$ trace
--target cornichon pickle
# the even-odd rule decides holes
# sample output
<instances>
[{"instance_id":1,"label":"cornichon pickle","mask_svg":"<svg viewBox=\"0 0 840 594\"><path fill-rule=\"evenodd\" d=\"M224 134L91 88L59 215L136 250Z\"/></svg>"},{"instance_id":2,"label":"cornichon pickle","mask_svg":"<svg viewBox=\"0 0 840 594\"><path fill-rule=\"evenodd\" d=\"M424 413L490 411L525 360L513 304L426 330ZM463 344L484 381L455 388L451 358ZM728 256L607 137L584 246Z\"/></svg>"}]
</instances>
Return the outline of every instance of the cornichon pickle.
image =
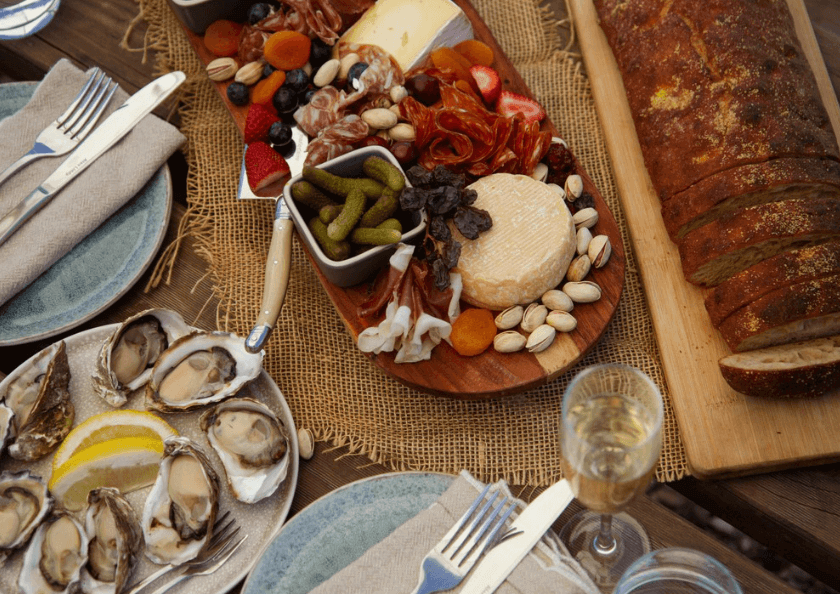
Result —
<instances>
[{"instance_id":1,"label":"cornichon pickle","mask_svg":"<svg viewBox=\"0 0 840 594\"><path fill-rule=\"evenodd\" d=\"M316 217L310 220L309 225L310 229L327 257L339 261L349 258L351 248L349 243L345 241L335 241L329 238L327 231L327 226Z\"/></svg>"},{"instance_id":2,"label":"cornichon pickle","mask_svg":"<svg viewBox=\"0 0 840 594\"><path fill-rule=\"evenodd\" d=\"M304 167L302 174L303 178L318 187L330 193L337 195L346 197L353 189L361 190L366 197L372 199L378 198L381 194L384 187L382 183L374 179L366 178L347 178L336 175L322 169L313 167Z\"/></svg>"},{"instance_id":3,"label":"cornichon pickle","mask_svg":"<svg viewBox=\"0 0 840 594\"><path fill-rule=\"evenodd\" d=\"M319 219L326 225L332 222L339 214L343 208L343 205L334 204L330 205L323 206L319 211Z\"/></svg>"},{"instance_id":4,"label":"cornichon pickle","mask_svg":"<svg viewBox=\"0 0 840 594\"><path fill-rule=\"evenodd\" d=\"M292 185L291 190L292 197L297 201L308 206L314 210L319 211L326 206L337 206L336 202L326 195L318 188L311 183L305 180L301 180Z\"/></svg>"},{"instance_id":5,"label":"cornichon pickle","mask_svg":"<svg viewBox=\"0 0 840 594\"><path fill-rule=\"evenodd\" d=\"M348 195L341 213L331 222L327 228L328 236L335 241L342 241L348 236L363 214L366 203L366 198L362 191L357 189L352 189Z\"/></svg>"},{"instance_id":6,"label":"cornichon pickle","mask_svg":"<svg viewBox=\"0 0 840 594\"><path fill-rule=\"evenodd\" d=\"M362 216L359 222L359 227L375 227L388 218L392 216L397 209L399 203L398 198L398 193L388 187L384 189L380 197Z\"/></svg>"},{"instance_id":7,"label":"cornichon pickle","mask_svg":"<svg viewBox=\"0 0 840 594\"><path fill-rule=\"evenodd\" d=\"M402 224L398 219L394 218L389 218L384 221L375 227L378 229L393 229L398 231L402 234Z\"/></svg>"},{"instance_id":8,"label":"cornichon pickle","mask_svg":"<svg viewBox=\"0 0 840 594\"><path fill-rule=\"evenodd\" d=\"M353 230L350 236L350 241L357 244L376 245L386 245L396 243L400 241L402 235L400 231L393 229L365 228L360 227Z\"/></svg>"},{"instance_id":9,"label":"cornichon pickle","mask_svg":"<svg viewBox=\"0 0 840 594\"><path fill-rule=\"evenodd\" d=\"M399 193L405 186L405 179L403 173L398 168L388 161L380 157L372 156L364 160L362 168L365 174L371 178L381 182L394 191Z\"/></svg>"}]
</instances>

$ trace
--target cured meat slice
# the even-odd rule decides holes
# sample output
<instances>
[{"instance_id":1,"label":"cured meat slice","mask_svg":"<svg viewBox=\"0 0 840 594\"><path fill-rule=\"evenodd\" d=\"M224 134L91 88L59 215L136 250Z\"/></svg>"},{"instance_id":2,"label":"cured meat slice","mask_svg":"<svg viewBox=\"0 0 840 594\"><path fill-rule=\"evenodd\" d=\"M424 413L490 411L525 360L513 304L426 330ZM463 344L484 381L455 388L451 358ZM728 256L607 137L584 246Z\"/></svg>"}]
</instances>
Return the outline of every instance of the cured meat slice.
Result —
<instances>
[{"instance_id":1,"label":"cured meat slice","mask_svg":"<svg viewBox=\"0 0 840 594\"><path fill-rule=\"evenodd\" d=\"M369 133L368 125L357 115L351 114L344 117L325 129L313 140L308 145L305 166L315 166L353 150L354 144L366 137Z\"/></svg>"}]
</instances>

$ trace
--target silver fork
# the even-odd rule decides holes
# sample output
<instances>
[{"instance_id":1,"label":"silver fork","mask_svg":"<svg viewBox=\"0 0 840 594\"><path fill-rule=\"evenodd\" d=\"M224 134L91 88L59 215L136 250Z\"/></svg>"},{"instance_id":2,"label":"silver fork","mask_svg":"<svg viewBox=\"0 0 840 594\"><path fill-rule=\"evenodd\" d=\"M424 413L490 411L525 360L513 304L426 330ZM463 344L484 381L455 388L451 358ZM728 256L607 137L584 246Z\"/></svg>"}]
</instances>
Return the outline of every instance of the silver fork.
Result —
<instances>
[{"instance_id":1,"label":"silver fork","mask_svg":"<svg viewBox=\"0 0 840 594\"><path fill-rule=\"evenodd\" d=\"M512 505L502 513L503 506L508 501L506 496L491 511L490 509L500 493L498 491L476 512L490 489L488 484L465 513L450 530L426 556L422 561L419 582L412 594L426 594L448 590L458 585L483 554L497 542L497 537L505 522L513 511Z\"/></svg>"},{"instance_id":2,"label":"silver fork","mask_svg":"<svg viewBox=\"0 0 840 594\"><path fill-rule=\"evenodd\" d=\"M189 578L204 575L208 575L214 572L222 566L236 551L246 539L247 535L232 544L228 541L227 546L212 558L207 560L204 564L194 565L189 566L178 576L154 592L153 594L163 594L169 591L176 585L182 581Z\"/></svg>"},{"instance_id":3,"label":"silver fork","mask_svg":"<svg viewBox=\"0 0 840 594\"><path fill-rule=\"evenodd\" d=\"M71 151L88 135L95 126L118 86L116 83L109 89L112 79L96 67L80 92L64 113L38 135L32 148L0 174L0 184L25 165L39 158L61 156Z\"/></svg>"},{"instance_id":4,"label":"silver fork","mask_svg":"<svg viewBox=\"0 0 840 594\"><path fill-rule=\"evenodd\" d=\"M208 545L195 558L180 565L165 565L128 589L122 594L135 594L162 576L178 569L201 566L217 557L225 546L229 544L239 531L240 527L235 525L235 518L224 524L231 512L228 511L216 520L214 527L214 532Z\"/></svg>"}]
</instances>

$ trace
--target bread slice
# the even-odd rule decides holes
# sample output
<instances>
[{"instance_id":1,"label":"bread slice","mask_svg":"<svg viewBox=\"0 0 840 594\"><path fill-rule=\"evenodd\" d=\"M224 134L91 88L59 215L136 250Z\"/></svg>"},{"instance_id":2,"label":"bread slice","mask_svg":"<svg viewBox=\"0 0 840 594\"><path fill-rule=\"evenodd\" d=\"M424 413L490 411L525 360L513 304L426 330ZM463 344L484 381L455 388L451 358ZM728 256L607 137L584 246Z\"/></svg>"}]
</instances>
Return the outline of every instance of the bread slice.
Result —
<instances>
[{"instance_id":1,"label":"bread slice","mask_svg":"<svg viewBox=\"0 0 840 594\"><path fill-rule=\"evenodd\" d=\"M728 279L713 289L705 298L705 306L712 322L717 327L727 317L739 308L755 300L772 291L797 283L840 273L840 237L830 242L781 253L752 266Z\"/></svg>"},{"instance_id":2,"label":"bread slice","mask_svg":"<svg viewBox=\"0 0 840 594\"><path fill-rule=\"evenodd\" d=\"M676 242L688 233L740 208L795 198L817 198L827 196L840 197L840 163L830 159L806 158L781 158L760 163L741 166L726 170L706 178L674 196L662 204L662 216L671 239Z\"/></svg>"},{"instance_id":3,"label":"bread slice","mask_svg":"<svg viewBox=\"0 0 840 594\"><path fill-rule=\"evenodd\" d=\"M719 365L723 377L735 391L755 397L811 397L840 390L840 335L730 355L721 359Z\"/></svg>"},{"instance_id":4,"label":"bread slice","mask_svg":"<svg viewBox=\"0 0 840 594\"><path fill-rule=\"evenodd\" d=\"M768 292L758 299L742 307L723 320L718 328L732 352L741 352L827 336L840 333L840 273L822 278L805 281Z\"/></svg>"},{"instance_id":5,"label":"bread slice","mask_svg":"<svg viewBox=\"0 0 840 594\"><path fill-rule=\"evenodd\" d=\"M691 283L708 287L716 286L728 278L763 260L785 251L828 241L840 235L840 201L834 197L811 198L800 198L743 208L723 216L687 234L678 244L684 276Z\"/></svg>"}]
</instances>

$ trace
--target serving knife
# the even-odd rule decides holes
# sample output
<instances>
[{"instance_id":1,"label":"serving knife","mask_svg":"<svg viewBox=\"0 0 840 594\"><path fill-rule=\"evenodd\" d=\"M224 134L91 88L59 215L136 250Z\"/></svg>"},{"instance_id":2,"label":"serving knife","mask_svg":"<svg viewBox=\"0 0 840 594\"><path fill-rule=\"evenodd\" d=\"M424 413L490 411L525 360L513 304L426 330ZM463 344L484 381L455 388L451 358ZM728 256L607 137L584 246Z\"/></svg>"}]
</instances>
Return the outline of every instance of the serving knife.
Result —
<instances>
[{"instance_id":1,"label":"serving knife","mask_svg":"<svg viewBox=\"0 0 840 594\"><path fill-rule=\"evenodd\" d=\"M0 218L0 246L4 243L19 227L46 204L64 187L131 130L138 123L176 89L187 78L183 72L175 71L159 77L132 95L89 135L52 174L45 179L33 192Z\"/></svg>"},{"instance_id":2,"label":"serving knife","mask_svg":"<svg viewBox=\"0 0 840 594\"><path fill-rule=\"evenodd\" d=\"M570 503L574 497L567 480L563 479L550 487L541 494L520 513L511 525L509 532L521 531L514 537L502 541L491 549L483 558L461 590L459 594L490 594L498 588L540 539Z\"/></svg>"}]
</instances>

